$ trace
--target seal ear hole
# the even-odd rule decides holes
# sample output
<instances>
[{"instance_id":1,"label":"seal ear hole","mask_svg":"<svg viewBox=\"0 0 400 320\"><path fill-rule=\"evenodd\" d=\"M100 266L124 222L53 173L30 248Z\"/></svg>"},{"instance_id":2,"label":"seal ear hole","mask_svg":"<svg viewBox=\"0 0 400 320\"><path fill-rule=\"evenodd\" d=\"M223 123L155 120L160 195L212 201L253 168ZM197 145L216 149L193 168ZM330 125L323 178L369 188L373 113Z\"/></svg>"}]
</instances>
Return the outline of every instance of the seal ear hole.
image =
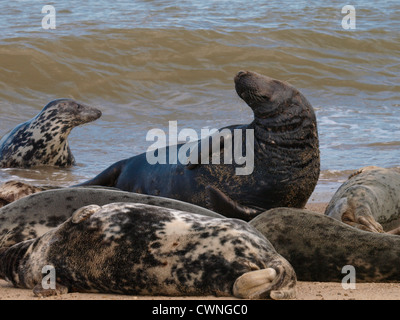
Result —
<instances>
[{"instance_id":1,"label":"seal ear hole","mask_svg":"<svg viewBox=\"0 0 400 320\"><path fill-rule=\"evenodd\" d=\"M74 212L71 219L72 223L77 224L87 219L96 212L101 209L101 207L97 205L89 205L79 209Z\"/></svg>"}]
</instances>

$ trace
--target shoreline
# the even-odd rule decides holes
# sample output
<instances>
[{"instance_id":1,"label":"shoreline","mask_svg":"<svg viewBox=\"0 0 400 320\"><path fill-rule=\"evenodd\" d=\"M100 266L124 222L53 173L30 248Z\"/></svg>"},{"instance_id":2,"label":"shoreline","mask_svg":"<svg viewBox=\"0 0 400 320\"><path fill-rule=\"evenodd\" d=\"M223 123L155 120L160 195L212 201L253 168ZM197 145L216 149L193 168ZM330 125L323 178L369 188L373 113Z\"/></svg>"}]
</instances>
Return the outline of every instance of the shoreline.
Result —
<instances>
[{"instance_id":1,"label":"shoreline","mask_svg":"<svg viewBox=\"0 0 400 320\"><path fill-rule=\"evenodd\" d=\"M298 281L297 286L297 297L293 300L396 300L400 299L400 283L356 283L356 288L346 290L337 282L310 282ZM172 297L162 296L144 296L95 293L72 293L44 298L35 297L31 289L26 289L14 288L10 283L0 279L0 300L134 300L156 300L160 301L181 300L241 300L233 297L197 296ZM315 202L316 198L310 200L305 208L309 210L323 214L328 202Z\"/></svg>"}]
</instances>

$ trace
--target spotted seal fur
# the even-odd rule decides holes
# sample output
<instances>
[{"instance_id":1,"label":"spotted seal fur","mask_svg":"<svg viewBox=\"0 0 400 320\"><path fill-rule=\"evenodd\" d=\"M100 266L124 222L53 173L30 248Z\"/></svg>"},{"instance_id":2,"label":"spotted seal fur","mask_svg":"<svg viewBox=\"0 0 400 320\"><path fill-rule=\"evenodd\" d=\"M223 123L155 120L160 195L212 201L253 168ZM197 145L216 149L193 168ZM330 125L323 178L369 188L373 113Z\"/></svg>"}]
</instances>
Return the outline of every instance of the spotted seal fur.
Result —
<instances>
[{"instance_id":1,"label":"spotted seal fur","mask_svg":"<svg viewBox=\"0 0 400 320\"><path fill-rule=\"evenodd\" d=\"M124 203L112 203L104 206L90 205L79 209L67 221L38 238L19 243L0 253L0 276L10 281L17 287L32 288L37 295L47 295L55 292L50 289L43 289L41 283L43 277L42 270L43 266L50 265L55 269L57 282L56 291L117 293L122 294L179 296L204 295L231 296L254 299L267 298L279 299L295 297L296 276L290 264L276 252L270 243L256 230L242 220L208 217L181 211L142 204Z\"/></svg>"},{"instance_id":2,"label":"spotted seal fur","mask_svg":"<svg viewBox=\"0 0 400 320\"><path fill-rule=\"evenodd\" d=\"M392 229L400 227L400 174L394 170L372 166L362 168L349 177L347 181L341 185L332 198L325 211L325 214L348 224L367 231L378 232L388 231L398 233Z\"/></svg>"},{"instance_id":3,"label":"spotted seal fur","mask_svg":"<svg viewBox=\"0 0 400 320\"><path fill-rule=\"evenodd\" d=\"M49 103L42 109L40 113L30 120L17 126L0 140L0 168L13 168L20 167L25 168L39 166L50 166L67 167L75 164L75 159L69 147L67 138L72 129L76 126L96 120L101 116L101 111L95 108L82 104L70 99L57 99Z\"/></svg>"},{"instance_id":4,"label":"spotted seal fur","mask_svg":"<svg viewBox=\"0 0 400 320\"><path fill-rule=\"evenodd\" d=\"M8 181L0 186L0 208L26 196L39 192L47 190L56 188L57 187L45 186L36 186L32 185L19 181L12 180Z\"/></svg>"},{"instance_id":5,"label":"spotted seal fur","mask_svg":"<svg viewBox=\"0 0 400 320\"><path fill-rule=\"evenodd\" d=\"M288 83L249 71L241 71L234 78L236 92L253 111L254 119L250 124L232 125L220 129L219 132L228 131L235 146L235 132L241 132L240 143L243 153L250 152L247 137L249 131L254 133L254 170L248 174L238 175L235 170L244 166L235 161L231 164L178 163L174 164L150 164L145 153L115 163L92 179L79 185L98 185L115 187L122 190L173 198L209 208L225 216L249 220L267 209L280 206L296 207L303 208L313 191L318 180L320 168L319 144L316 119L313 108L306 98L295 88ZM221 151L220 158L224 159L224 139L220 138L215 144ZM166 154L166 160L176 156L168 154L174 150L167 146L166 149L158 149L158 153ZM212 155L213 147L208 147L209 153L204 152L207 159ZM183 145L181 144L176 147L178 154ZM197 150L201 150L202 143L200 139Z\"/></svg>"},{"instance_id":6,"label":"spotted seal fur","mask_svg":"<svg viewBox=\"0 0 400 320\"><path fill-rule=\"evenodd\" d=\"M38 237L51 229L59 225L70 217L74 211L86 205L95 204L99 206L114 202L125 202L142 203L200 214L208 216L219 217L223 217L214 212L198 206L172 199L133 193L110 188L100 187L73 187L43 191L27 196L12 203L0 209L0 247L7 247L22 241Z\"/></svg>"},{"instance_id":7,"label":"spotted seal fur","mask_svg":"<svg viewBox=\"0 0 400 320\"><path fill-rule=\"evenodd\" d=\"M356 282L400 282L400 237L396 235L368 232L351 226L328 216L307 210L288 208L275 208L261 214L248 223L262 233L282 256L287 259L294 269L299 281L319 281L323 282L340 281L345 277L346 273L342 274L342 268L347 265L352 265L355 269Z\"/></svg>"}]
</instances>

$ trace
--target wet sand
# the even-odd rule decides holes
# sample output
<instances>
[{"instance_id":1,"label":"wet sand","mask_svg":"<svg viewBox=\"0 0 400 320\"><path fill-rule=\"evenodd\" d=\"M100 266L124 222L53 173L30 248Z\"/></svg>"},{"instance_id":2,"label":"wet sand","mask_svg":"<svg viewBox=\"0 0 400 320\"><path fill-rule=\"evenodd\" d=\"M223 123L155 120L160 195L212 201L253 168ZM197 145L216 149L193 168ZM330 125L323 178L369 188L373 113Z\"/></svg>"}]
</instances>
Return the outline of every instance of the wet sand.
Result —
<instances>
[{"instance_id":1,"label":"wet sand","mask_svg":"<svg viewBox=\"0 0 400 320\"><path fill-rule=\"evenodd\" d=\"M400 299L400 283L356 283L356 288L345 290L340 283L312 282L307 282L299 281L297 285L297 295L296 300L396 300ZM172 300L217 300L236 299L232 297L217 298L213 296L197 297L174 297L152 296L134 296L110 294L73 293L45 298L38 298L33 295L32 290L15 288L4 280L0 280L0 300L161 300L165 301ZM305 208L323 214L327 203L309 203Z\"/></svg>"}]
</instances>

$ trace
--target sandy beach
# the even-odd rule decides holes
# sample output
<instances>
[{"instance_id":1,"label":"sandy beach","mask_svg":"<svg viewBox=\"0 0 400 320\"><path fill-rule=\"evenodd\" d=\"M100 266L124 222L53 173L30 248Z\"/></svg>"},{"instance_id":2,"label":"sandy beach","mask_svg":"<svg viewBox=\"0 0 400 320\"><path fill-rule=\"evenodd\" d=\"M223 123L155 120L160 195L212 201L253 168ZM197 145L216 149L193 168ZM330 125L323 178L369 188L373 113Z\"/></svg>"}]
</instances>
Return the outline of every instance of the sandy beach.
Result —
<instances>
[{"instance_id":1,"label":"sandy beach","mask_svg":"<svg viewBox=\"0 0 400 320\"><path fill-rule=\"evenodd\" d=\"M356 283L356 288L344 290L340 283L324 282L307 282L299 281L297 285L297 295L296 300L396 300L400 299L400 283ZM38 298L34 296L32 290L15 288L4 280L0 280L0 300L161 300L165 301L172 300L217 300L236 299L233 297L228 297L218 298L213 296L197 297L175 297L153 296L134 296L110 294L72 293L45 298ZM309 203L305 208L323 214L327 203Z\"/></svg>"}]
</instances>

